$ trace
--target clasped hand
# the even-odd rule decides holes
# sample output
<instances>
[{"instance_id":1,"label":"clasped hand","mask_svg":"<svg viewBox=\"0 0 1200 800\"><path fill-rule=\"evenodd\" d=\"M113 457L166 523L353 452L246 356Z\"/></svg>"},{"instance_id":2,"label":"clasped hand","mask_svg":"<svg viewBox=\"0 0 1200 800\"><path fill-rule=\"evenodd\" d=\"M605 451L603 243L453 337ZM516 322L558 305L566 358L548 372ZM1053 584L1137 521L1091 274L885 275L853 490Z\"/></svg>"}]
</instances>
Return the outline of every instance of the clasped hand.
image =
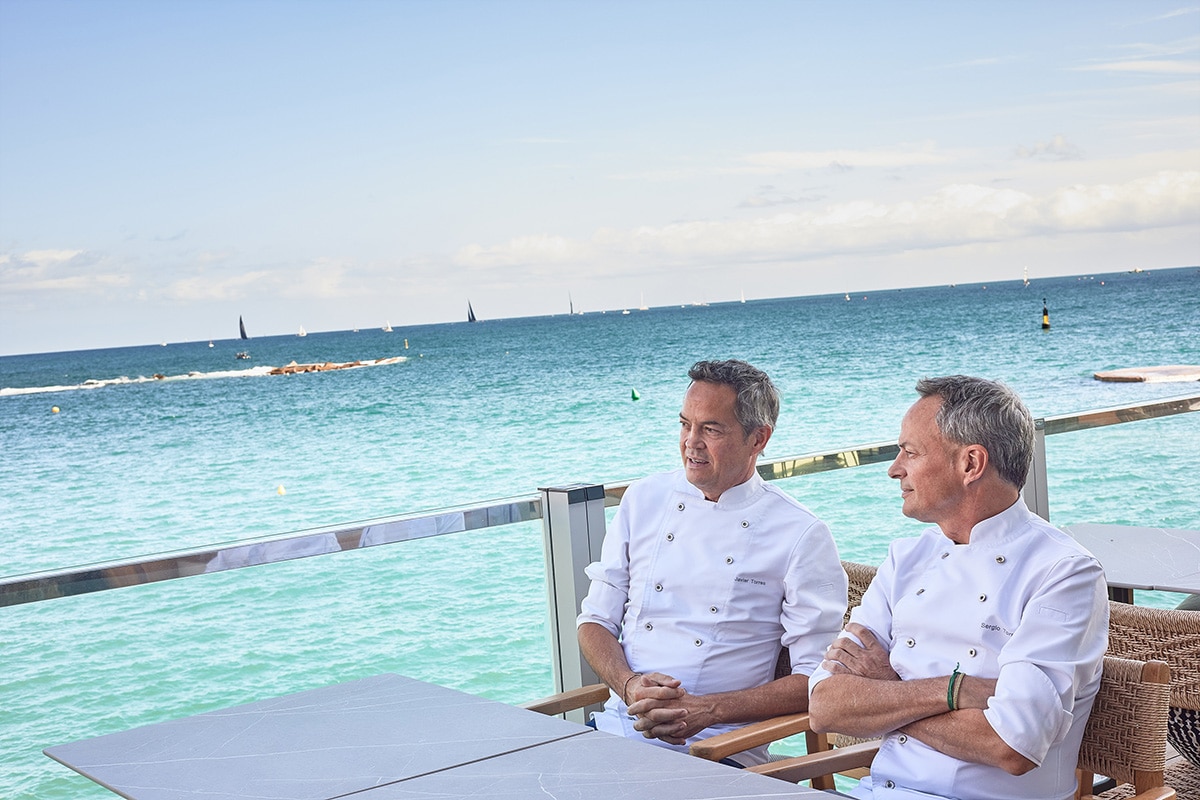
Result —
<instances>
[{"instance_id":1,"label":"clasped hand","mask_svg":"<svg viewBox=\"0 0 1200 800\"><path fill-rule=\"evenodd\" d=\"M657 738L670 744L680 745L685 744L687 739L704 728L702 709L697 697L688 693L677 678L656 672L643 675L630 681L626 696L631 702L628 707L628 713L637 718L633 726L647 739Z\"/></svg>"},{"instance_id":2,"label":"clasped hand","mask_svg":"<svg viewBox=\"0 0 1200 800\"><path fill-rule=\"evenodd\" d=\"M851 634L859 640L843 635L837 637L827 650L821 666L832 674L850 674L870 679L896 681L901 679L891 666L889 653L878 641L868 628L858 623L850 622L843 631Z\"/></svg>"}]
</instances>

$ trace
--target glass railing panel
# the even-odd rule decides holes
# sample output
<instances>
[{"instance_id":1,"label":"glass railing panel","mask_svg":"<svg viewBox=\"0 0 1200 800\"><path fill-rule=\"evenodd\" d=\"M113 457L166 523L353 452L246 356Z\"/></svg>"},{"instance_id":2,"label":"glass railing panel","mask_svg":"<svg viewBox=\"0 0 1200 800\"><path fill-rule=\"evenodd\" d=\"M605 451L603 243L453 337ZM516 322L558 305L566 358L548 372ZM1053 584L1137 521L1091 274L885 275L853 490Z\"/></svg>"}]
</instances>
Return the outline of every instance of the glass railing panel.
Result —
<instances>
[{"instance_id":1,"label":"glass railing panel","mask_svg":"<svg viewBox=\"0 0 1200 800\"><path fill-rule=\"evenodd\" d=\"M496 526L542 519L541 497L529 496L496 500L491 503L388 518L243 540L205 547L23 575L0 577L0 607L187 577L415 540L452 533L477 531Z\"/></svg>"},{"instance_id":2,"label":"glass railing panel","mask_svg":"<svg viewBox=\"0 0 1200 800\"><path fill-rule=\"evenodd\" d=\"M110 793L42 755L43 747L385 672L395 672L514 704L552 693L541 526L535 521L334 554L4 608L4 724L0 726L0 784L4 797L52 800L112 798Z\"/></svg>"}]
</instances>

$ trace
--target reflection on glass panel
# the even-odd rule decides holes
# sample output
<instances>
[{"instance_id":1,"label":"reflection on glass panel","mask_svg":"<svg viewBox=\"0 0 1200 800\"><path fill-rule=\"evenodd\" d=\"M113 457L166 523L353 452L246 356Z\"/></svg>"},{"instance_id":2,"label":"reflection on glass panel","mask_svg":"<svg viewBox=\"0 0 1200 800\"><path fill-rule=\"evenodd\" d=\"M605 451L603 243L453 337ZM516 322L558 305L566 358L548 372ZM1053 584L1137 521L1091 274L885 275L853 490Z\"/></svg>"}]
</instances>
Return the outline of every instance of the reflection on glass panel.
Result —
<instances>
[{"instance_id":1,"label":"reflection on glass panel","mask_svg":"<svg viewBox=\"0 0 1200 800\"><path fill-rule=\"evenodd\" d=\"M536 521L412 541L398 547L375 547L66 598L5 608L5 724L0 727L0 747L5 755L5 796L51 800L112 798L112 794L40 754L43 747L385 672L395 672L515 704L553 691L546 617L546 596L540 523Z\"/></svg>"}]
</instances>

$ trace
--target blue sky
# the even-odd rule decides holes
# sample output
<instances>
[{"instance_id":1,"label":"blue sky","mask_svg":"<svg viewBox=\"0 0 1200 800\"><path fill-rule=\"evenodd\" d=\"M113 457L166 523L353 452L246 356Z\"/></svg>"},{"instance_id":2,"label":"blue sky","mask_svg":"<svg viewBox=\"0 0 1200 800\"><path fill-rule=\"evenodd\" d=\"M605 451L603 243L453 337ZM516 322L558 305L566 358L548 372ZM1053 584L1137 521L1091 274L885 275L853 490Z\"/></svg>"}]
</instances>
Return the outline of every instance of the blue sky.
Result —
<instances>
[{"instance_id":1,"label":"blue sky","mask_svg":"<svg viewBox=\"0 0 1200 800\"><path fill-rule=\"evenodd\" d=\"M568 2L204 1L0 0L0 354L233 337L240 314L262 335L463 319L469 297L481 319L566 312L568 296L584 311L732 300L954 283L1200 264L1200 5L1171 2Z\"/></svg>"}]
</instances>

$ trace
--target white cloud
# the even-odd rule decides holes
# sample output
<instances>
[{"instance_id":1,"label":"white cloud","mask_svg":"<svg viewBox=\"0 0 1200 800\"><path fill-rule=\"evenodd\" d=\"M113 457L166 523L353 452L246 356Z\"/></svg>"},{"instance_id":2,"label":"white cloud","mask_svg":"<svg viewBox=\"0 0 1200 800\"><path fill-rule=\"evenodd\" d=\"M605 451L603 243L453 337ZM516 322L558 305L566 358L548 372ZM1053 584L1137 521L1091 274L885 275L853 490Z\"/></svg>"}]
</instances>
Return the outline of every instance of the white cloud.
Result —
<instances>
[{"instance_id":1,"label":"white cloud","mask_svg":"<svg viewBox=\"0 0 1200 800\"><path fill-rule=\"evenodd\" d=\"M1193 61L1154 59L1138 59L1109 62L1082 66L1074 68L1080 71L1096 71L1129 72L1172 75L1191 75L1200 74L1200 63Z\"/></svg>"},{"instance_id":2,"label":"white cloud","mask_svg":"<svg viewBox=\"0 0 1200 800\"><path fill-rule=\"evenodd\" d=\"M278 289L279 281L276 273L268 270L257 270L239 274L226 276L212 275L204 273L177 279L171 282L160 291L155 293L172 300L191 301L219 301L241 299L259 292L274 292Z\"/></svg>"},{"instance_id":3,"label":"white cloud","mask_svg":"<svg viewBox=\"0 0 1200 800\"><path fill-rule=\"evenodd\" d=\"M1039 142L1031 147L1021 146L1017 148L1016 154L1019 158L1028 159L1055 160L1074 160L1082 157L1079 149L1075 144L1068 142L1061 134L1054 136L1049 142Z\"/></svg>"},{"instance_id":4,"label":"white cloud","mask_svg":"<svg viewBox=\"0 0 1200 800\"><path fill-rule=\"evenodd\" d=\"M354 294L345 283L347 266L342 260L320 259L306 266L286 266L225 275L201 269L199 273L175 279L152 295L179 301L227 301L248 299L257 296L268 296L293 300L342 298Z\"/></svg>"},{"instance_id":5,"label":"white cloud","mask_svg":"<svg viewBox=\"0 0 1200 800\"><path fill-rule=\"evenodd\" d=\"M564 237L541 234L517 237L499 245L487 247L476 245L470 245L459 250L455 258L456 263L469 267L484 268L562 263L577 261L593 252L589 245Z\"/></svg>"},{"instance_id":6,"label":"white cloud","mask_svg":"<svg viewBox=\"0 0 1200 800\"><path fill-rule=\"evenodd\" d=\"M1144 230L1195 223L1200 217L1200 171L1164 171L1122 184L1066 185L1039 195L1012 189L959 183L915 199L888 204L865 200L833 204L814 210L777 213L746 220L704 220L597 232L588 242L550 236L519 237L501 245L464 248L457 257L460 264L473 267L524 267L527 275L550 268L588 268L614 275L639 267L701 266L723 263L792 261L824 256L906 251L1026 239L1043 235Z\"/></svg>"},{"instance_id":7,"label":"white cloud","mask_svg":"<svg viewBox=\"0 0 1200 800\"><path fill-rule=\"evenodd\" d=\"M773 186L762 186L757 189L754 194L744 199L738 204L738 208L760 209L788 205L793 205L816 202L822 199L818 196L796 196L782 191Z\"/></svg>"},{"instance_id":8,"label":"white cloud","mask_svg":"<svg viewBox=\"0 0 1200 800\"><path fill-rule=\"evenodd\" d=\"M20 254L5 254L0 257L0 287L5 293L54 291L85 292L124 286L131 282L131 276L127 273L104 264L103 259L82 250L57 249L30 251Z\"/></svg>"},{"instance_id":9,"label":"white cloud","mask_svg":"<svg viewBox=\"0 0 1200 800\"><path fill-rule=\"evenodd\" d=\"M1158 21L1196 13L1200 13L1200 7L1182 7L1151 18L1154 21Z\"/></svg>"},{"instance_id":10,"label":"white cloud","mask_svg":"<svg viewBox=\"0 0 1200 800\"><path fill-rule=\"evenodd\" d=\"M724 171L759 173L776 173L800 170L817 170L828 169L841 170L859 168L880 168L884 169L949 163L955 159L950 155L937 152L931 143L924 145L891 149L863 150L787 151L774 151L750 154L739 159L743 166Z\"/></svg>"},{"instance_id":11,"label":"white cloud","mask_svg":"<svg viewBox=\"0 0 1200 800\"><path fill-rule=\"evenodd\" d=\"M43 267L70 261L83 253L83 250L40 250L27 252L19 256L12 256L14 260ZM10 257L6 256L6 260Z\"/></svg>"}]
</instances>

